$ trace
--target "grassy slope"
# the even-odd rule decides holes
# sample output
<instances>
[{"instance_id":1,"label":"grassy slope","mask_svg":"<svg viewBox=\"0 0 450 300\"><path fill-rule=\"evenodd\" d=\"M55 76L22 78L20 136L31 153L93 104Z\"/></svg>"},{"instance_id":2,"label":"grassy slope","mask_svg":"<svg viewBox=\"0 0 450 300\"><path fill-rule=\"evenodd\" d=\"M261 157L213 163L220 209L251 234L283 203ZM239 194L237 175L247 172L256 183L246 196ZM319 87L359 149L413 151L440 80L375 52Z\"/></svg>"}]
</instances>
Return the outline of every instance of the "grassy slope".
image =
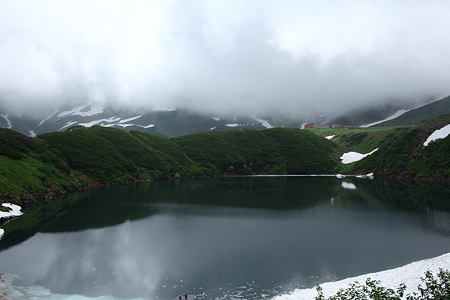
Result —
<instances>
[{"instance_id":1,"label":"grassy slope","mask_svg":"<svg viewBox=\"0 0 450 300\"><path fill-rule=\"evenodd\" d=\"M354 164L352 171L357 172L365 172L370 171L382 176L405 177L423 177L440 179L449 177L450 173L450 137L437 140L426 147L423 147L423 143L434 131L439 129L450 123L450 113L421 123L420 125L410 128L401 128L394 130L380 143L378 151L364 159Z\"/></svg>"},{"instance_id":2,"label":"grassy slope","mask_svg":"<svg viewBox=\"0 0 450 300\"><path fill-rule=\"evenodd\" d=\"M81 187L88 184L87 180L72 171L64 160L60 158L47 148L41 141L27 137L17 132L6 129L0 129L0 199L8 199L13 200L19 197L25 198L37 195L43 195L50 192L53 193L68 189L70 187Z\"/></svg>"},{"instance_id":3,"label":"grassy slope","mask_svg":"<svg viewBox=\"0 0 450 300\"><path fill-rule=\"evenodd\" d=\"M332 173L337 170L337 159L339 151L335 144L325 139L319 138L309 132L299 129L279 128L264 130L247 130L201 133L172 139L181 146L189 157L198 163L201 169L220 174L250 174L254 173L263 174L309 174Z\"/></svg>"},{"instance_id":4,"label":"grassy slope","mask_svg":"<svg viewBox=\"0 0 450 300\"><path fill-rule=\"evenodd\" d=\"M29 138L19 133L9 130L3 130L0 135L1 142L0 151L1 174L0 181L0 194L17 196L25 194L42 195L48 193L96 184L113 184L145 179L157 179L181 176L203 176L237 174L295 174L332 173L337 171L339 150L335 144L304 130L283 128L264 130L251 130L212 132L190 135L172 139L146 133L94 126L90 128L73 127L63 132L43 134L35 138Z\"/></svg>"},{"instance_id":5,"label":"grassy slope","mask_svg":"<svg viewBox=\"0 0 450 300\"><path fill-rule=\"evenodd\" d=\"M323 137L334 136L331 140L339 146L343 152L352 151L363 153L367 153L372 151L378 147L378 146L392 130L398 127L375 127L365 128L351 127L349 128L319 128L305 129L315 134Z\"/></svg>"}]
</instances>

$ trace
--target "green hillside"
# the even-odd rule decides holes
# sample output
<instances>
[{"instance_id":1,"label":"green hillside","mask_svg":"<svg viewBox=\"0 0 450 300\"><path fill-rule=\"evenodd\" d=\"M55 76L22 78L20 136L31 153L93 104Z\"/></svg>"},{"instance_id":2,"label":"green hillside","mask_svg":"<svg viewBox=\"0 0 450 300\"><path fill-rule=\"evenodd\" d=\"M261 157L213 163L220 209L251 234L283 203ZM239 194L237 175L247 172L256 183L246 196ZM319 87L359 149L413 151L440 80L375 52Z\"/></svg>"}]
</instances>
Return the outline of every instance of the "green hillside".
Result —
<instances>
[{"instance_id":1,"label":"green hillside","mask_svg":"<svg viewBox=\"0 0 450 300\"><path fill-rule=\"evenodd\" d=\"M10 200L44 198L72 190L90 186L179 177L256 174L311 174L334 173L339 169L338 157L341 153L335 144L310 132L298 129L278 128L273 129L212 132L189 135L172 139L147 133L94 126L90 128L80 127L73 127L63 132L47 133L32 139L12 130L2 129L0 133L0 200Z\"/></svg>"},{"instance_id":2,"label":"green hillside","mask_svg":"<svg viewBox=\"0 0 450 300\"><path fill-rule=\"evenodd\" d=\"M264 130L248 130L213 132L196 134L174 138L174 142L179 144L190 158L197 162L202 169L217 174L315 174L332 173L337 171L337 158L340 153L337 146L333 143L304 130L287 128L275 128Z\"/></svg>"},{"instance_id":3,"label":"green hillside","mask_svg":"<svg viewBox=\"0 0 450 300\"><path fill-rule=\"evenodd\" d=\"M450 137L439 139L424 147L423 144L430 135L435 131L449 124L450 124L450 114L447 114L424 122L414 127L393 129L379 145L379 150L373 154L360 161L355 163L352 167L352 172L373 172L379 176L399 177L408 178L426 178L445 179L450 176Z\"/></svg>"}]
</instances>

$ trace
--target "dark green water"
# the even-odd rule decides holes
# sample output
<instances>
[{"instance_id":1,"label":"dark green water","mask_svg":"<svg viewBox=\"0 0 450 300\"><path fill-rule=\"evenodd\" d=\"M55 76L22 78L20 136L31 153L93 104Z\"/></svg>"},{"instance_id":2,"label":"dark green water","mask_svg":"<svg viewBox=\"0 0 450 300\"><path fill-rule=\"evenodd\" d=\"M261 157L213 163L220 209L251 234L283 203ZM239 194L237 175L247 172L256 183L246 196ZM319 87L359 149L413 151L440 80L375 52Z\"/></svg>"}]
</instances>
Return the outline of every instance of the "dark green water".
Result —
<instances>
[{"instance_id":1,"label":"dark green water","mask_svg":"<svg viewBox=\"0 0 450 300\"><path fill-rule=\"evenodd\" d=\"M14 289L37 299L82 299L105 296L109 299L171 299L183 293L195 294L202 299L259 299L297 288L311 287L324 282L398 267L414 261L434 257L450 251L450 189L446 186L430 184L406 184L399 182L351 178L319 177L250 177L244 178L197 179L152 182L93 190L72 194L61 200L32 208L23 216L3 226L6 235L0 242L0 271L16 276L13 281Z\"/></svg>"}]
</instances>

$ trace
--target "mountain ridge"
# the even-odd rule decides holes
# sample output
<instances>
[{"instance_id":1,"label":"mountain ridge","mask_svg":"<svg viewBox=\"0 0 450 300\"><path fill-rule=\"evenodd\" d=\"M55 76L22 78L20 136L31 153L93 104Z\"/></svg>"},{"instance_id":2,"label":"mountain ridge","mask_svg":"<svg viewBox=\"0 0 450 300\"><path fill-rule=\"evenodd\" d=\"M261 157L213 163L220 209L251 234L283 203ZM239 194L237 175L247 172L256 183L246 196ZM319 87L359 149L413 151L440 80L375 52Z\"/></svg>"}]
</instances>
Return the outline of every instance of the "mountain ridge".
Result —
<instances>
[{"instance_id":1,"label":"mountain ridge","mask_svg":"<svg viewBox=\"0 0 450 300\"><path fill-rule=\"evenodd\" d=\"M330 121L324 114L310 119L300 114L297 118L289 118L277 115L253 116L242 115L238 116L215 115L195 112L185 109L173 109L150 111L143 109L138 111L134 110L94 104L89 103L66 108L51 112L47 116L37 120L31 117L22 115L14 115L0 109L0 127L14 130L29 136L34 136L45 133L65 130L71 126L78 125L89 127L96 125L121 129L134 130L171 137L176 137L194 133L214 131L249 129L263 129L275 127L301 128L307 123L314 123L329 126L336 123L348 126L409 126L416 125L423 119L428 119L444 113L450 113L450 96L446 96L431 102L414 107L409 104L392 102L381 106L369 108L365 110L353 112Z\"/></svg>"}]
</instances>

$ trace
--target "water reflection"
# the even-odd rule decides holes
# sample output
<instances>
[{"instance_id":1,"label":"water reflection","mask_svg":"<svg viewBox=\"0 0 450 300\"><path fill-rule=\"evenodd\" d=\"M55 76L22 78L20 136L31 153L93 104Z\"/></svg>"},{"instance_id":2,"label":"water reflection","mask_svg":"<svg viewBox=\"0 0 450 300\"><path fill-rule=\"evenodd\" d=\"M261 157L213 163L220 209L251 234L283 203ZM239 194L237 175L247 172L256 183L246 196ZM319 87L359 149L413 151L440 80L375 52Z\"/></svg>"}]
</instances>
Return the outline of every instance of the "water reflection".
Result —
<instances>
[{"instance_id":1,"label":"water reflection","mask_svg":"<svg viewBox=\"0 0 450 300\"><path fill-rule=\"evenodd\" d=\"M116 298L170 299L179 294L188 292L209 300L218 297L260 299L263 294L272 295L295 288L309 287L320 282L392 268L417 260L439 255L450 250L450 240L448 234L449 214L426 206L412 205L405 199L396 198L390 201L380 197L379 183L374 181L361 181L345 178L357 188L343 188L342 180L326 177L320 178L235 178L157 182L103 189L70 195L65 200L31 210L26 217L8 223L4 228L7 233L1 245L5 250L0 253L0 264L2 271L17 274L22 278L14 283L19 286L40 285L60 294L80 294L91 297L110 295ZM20 232L27 240L15 246L16 241L5 245L6 238ZM407 203L406 209L398 209Z\"/></svg>"}]
</instances>

